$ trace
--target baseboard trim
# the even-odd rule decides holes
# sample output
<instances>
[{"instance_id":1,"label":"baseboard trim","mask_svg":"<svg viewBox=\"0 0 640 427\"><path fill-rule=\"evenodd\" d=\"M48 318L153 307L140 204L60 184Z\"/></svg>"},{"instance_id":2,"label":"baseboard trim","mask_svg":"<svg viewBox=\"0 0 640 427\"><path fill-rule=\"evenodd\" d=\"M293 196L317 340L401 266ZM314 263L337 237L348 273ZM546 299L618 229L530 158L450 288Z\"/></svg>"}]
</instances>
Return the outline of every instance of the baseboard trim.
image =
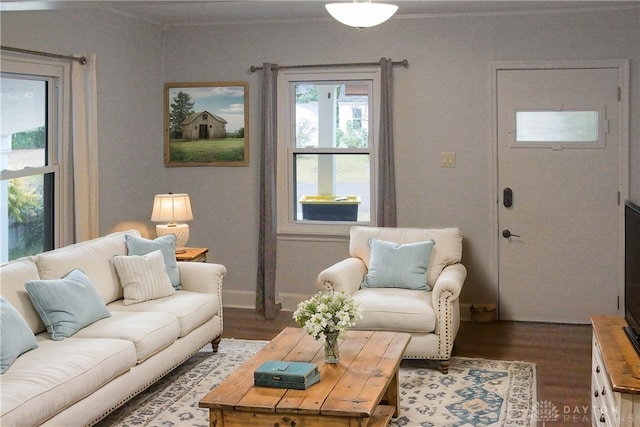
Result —
<instances>
[{"instance_id":1,"label":"baseboard trim","mask_svg":"<svg viewBox=\"0 0 640 427\"><path fill-rule=\"evenodd\" d=\"M470 303L460 303L460 317L461 321L470 321L471 317L470 308L472 304Z\"/></svg>"},{"instance_id":2,"label":"baseboard trim","mask_svg":"<svg viewBox=\"0 0 640 427\"><path fill-rule=\"evenodd\" d=\"M224 290L223 288L223 307L255 309L256 292L251 291L246 291ZM299 302L300 302L311 297L311 294L307 295L294 293L280 293L279 296L283 311L295 311Z\"/></svg>"}]
</instances>

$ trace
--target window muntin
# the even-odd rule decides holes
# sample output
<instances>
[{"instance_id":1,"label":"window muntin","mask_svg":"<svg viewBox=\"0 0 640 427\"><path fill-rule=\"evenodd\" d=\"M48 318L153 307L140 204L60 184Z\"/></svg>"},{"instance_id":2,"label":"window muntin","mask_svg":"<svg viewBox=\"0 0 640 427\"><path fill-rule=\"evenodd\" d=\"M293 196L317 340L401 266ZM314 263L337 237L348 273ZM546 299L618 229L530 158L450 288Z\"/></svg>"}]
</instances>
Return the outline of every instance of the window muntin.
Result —
<instances>
[{"instance_id":1,"label":"window muntin","mask_svg":"<svg viewBox=\"0 0 640 427\"><path fill-rule=\"evenodd\" d=\"M372 224L375 219L376 179L376 146L377 136L373 130L377 129L379 94L379 69L315 71L286 71L279 74L278 195L278 233L282 235L291 234L336 236L346 234L353 223ZM339 209L357 200L357 216L341 218L330 216L325 219L305 218L303 206L309 199L321 200L318 204L337 203Z\"/></svg>"},{"instance_id":2,"label":"window muntin","mask_svg":"<svg viewBox=\"0 0 640 427\"><path fill-rule=\"evenodd\" d=\"M13 62L3 60L0 82L0 109L2 113L2 148L0 155L0 232L5 237L0 244L0 263L54 248L57 199L54 193L59 179L58 150L58 131L60 127L57 100L60 75L50 67L23 62L18 63L21 72L3 72L7 70L13 71Z\"/></svg>"},{"instance_id":3,"label":"window muntin","mask_svg":"<svg viewBox=\"0 0 640 427\"><path fill-rule=\"evenodd\" d=\"M605 124L602 113L599 109L579 110L519 110L515 111L515 120L514 145L528 147L581 147L599 147L604 145Z\"/></svg>"}]
</instances>

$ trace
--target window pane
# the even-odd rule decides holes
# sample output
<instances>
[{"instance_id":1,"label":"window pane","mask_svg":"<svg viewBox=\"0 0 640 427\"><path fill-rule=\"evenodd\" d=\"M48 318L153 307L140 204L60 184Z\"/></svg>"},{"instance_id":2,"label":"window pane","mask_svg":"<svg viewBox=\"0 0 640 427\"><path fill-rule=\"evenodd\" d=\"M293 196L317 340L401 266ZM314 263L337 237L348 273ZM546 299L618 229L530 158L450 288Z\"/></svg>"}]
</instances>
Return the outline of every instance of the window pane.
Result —
<instances>
[{"instance_id":1,"label":"window pane","mask_svg":"<svg viewBox=\"0 0 640 427\"><path fill-rule=\"evenodd\" d=\"M296 188L295 207L295 220L354 221L370 221L370 187L369 154L295 154L294 159L295 181Z\"/></svg>"},{"instance_id":2,"label":"window pane","mask_svg":"<svg viewBox=\"0 0 640 427\"><path fill-rule=\"evenodd\" d=\"M594 143L599 141L599 111L518 111L516 114L516 142L542 142L553 143L590 142Z\"/></svg>"},{"instance_id":3,"label":"window pane","mask_svg":"<svg viewBox=\"0 0 640 427\"><path fill-rule=\"evenodd\" d=\"M295 144L297 148L314 147L326 147L357 148L368 147L368 120L369 84L356 82L346 84L335 82L325 82L323 83L308 83L295 85L296 102L295 111L295 130L296 140Z\"/></svg>"},{"instance_id":4,"label":"window pane","mask_svg":"<svg viewBox=\"0 0 640 427\"><path fill-rule=\"evenodd\" d=\"M51 226L50 221L45 221L45 217L51 218L51 204L46 194L50 194L51 174L18 178L0 182L0 191L6 198L0 204L8 207L8 240L8 261L24 256L36 254L52 248L51 239Z\"/></svg>"},{"instance_id":5,"label":"window pane","mask_svg":"<svg viewBox=\"0 0 640 427\"><path fill-rule=\"evenodd\" d=\"M18 170L28 167L38 167L46 165L46 131L47 85L45 81L2 77L0 81L0 111L2 112L0 133L2 137L2 155L0 155L0 170Z\"/></svg>"}]
</instances>

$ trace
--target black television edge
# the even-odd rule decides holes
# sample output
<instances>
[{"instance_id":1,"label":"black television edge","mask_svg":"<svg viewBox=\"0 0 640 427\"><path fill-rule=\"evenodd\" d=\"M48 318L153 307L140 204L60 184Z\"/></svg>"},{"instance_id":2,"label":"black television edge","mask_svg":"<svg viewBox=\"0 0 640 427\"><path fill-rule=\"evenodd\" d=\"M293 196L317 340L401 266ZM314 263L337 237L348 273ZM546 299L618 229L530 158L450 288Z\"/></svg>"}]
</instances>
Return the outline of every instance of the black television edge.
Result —
<instances>
[{"instance_id":1,"label":"black television edge","mask_svg":"<svg viewBox=\"0 0 640 427\"><path fill-rule=\"evenodd\" d=\"M624 280L625 292L624 298L625 302L625 318L628 325L624 327L625 332L637 352L640 356L640 248L640 207L631 201L626 199L624 216L625 218L625 243L624 247L625 265L625 276Z\"/></svg>"}]
</instances>

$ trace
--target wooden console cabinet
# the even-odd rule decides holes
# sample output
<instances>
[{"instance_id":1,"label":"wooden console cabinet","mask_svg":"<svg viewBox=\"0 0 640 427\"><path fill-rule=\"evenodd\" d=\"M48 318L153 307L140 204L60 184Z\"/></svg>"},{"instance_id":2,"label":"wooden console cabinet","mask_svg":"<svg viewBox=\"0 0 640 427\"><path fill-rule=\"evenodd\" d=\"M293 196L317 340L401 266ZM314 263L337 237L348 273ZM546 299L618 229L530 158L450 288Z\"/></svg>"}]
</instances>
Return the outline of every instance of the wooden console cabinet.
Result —
<instances>
[{"instance_id":1,"label":"wooden console cabinet","mask_svg":"<svg viewBox=\"0 0 640 427\"><path fill-rule=\"evenodd\" d=\"M592 426L597 427L623 426L628 427L640 427L640 358L629 341L623 330L627 323L623 317L595 316L591 318L593 328L592 349L592 367L591 398Z\"/></svg>"}]
</instances>

